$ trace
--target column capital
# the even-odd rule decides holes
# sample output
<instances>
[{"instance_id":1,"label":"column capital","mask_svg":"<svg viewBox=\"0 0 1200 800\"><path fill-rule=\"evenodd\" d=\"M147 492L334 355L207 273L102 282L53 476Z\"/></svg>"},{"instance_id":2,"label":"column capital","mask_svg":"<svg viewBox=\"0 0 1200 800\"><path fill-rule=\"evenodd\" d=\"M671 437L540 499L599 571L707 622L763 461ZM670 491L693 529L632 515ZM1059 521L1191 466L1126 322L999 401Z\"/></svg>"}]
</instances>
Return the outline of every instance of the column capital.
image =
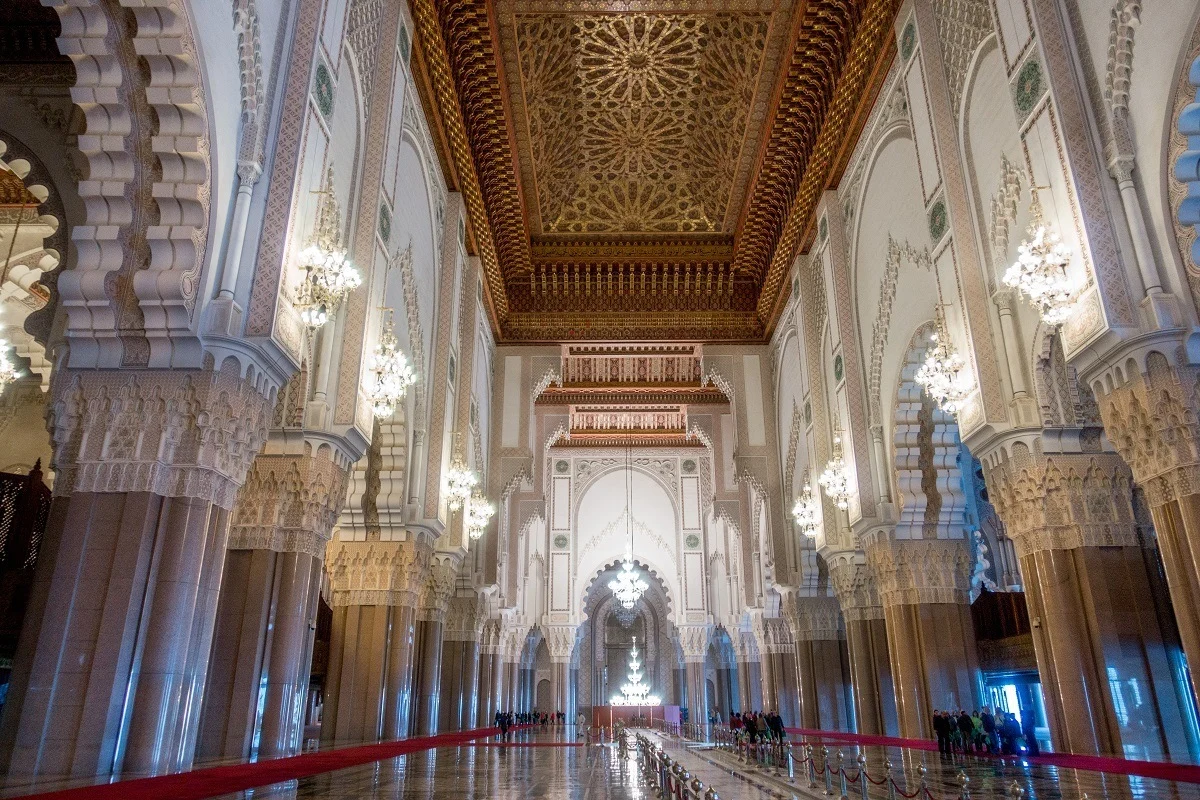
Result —
<instances>
[{"instance_id":1,"label":"column capital","mask_svg":"<svg viewBox=\"0 0 1200 800\"><path fill-rule=\"evenodd\" d=\"M316 454L278 454L260 453L255 459L235 505L228 544L228 549L261 549L279 552L299 552L323 558L334 525L345 501L349 473L346 466L335 462L328 448Z\"/></svg>"},{"instance_id":2,"label":"column capital","mask_svg":"<svg viewBox=\"0 0 1200 800\"><path fill-rule=\"evenodd\" d=\"M330 582L331 606L376 605L403 607L416 607L421 588L424 584L429 567L429 551L414 539L402 542L356 541L345 541L335 538L328 543L326 549L326 571Z\"/></svg>"},{"instance_id":3,"label":"column capital","mask_svg":"<svg viewBox=\"0 0 1200 800\"><path fill-rule=\"evenodd\" d=\"M703 661L706 657L709 643L712 632L712 625L681 625L678 629L680 645L686 662L692 662Z\"/></svg>"},{"instance_id":4,"label":"column capital","mask_svg":"<svg viewBox=\"0 0 1200 800\"><path fill-rule=\"evenodd\" d=\"M897 539L892 531L878 530L872 532L863 542L871 572L878 584L878 591L884 607L917 604L967 603L970 586L971 561L968 543L965 539Z\"/></svg>"},{"instance_id":5,"label":"column capital","mask_svg":"<svg viewBox=\"0 0 1200 800\"><path fill-rule=\"evenodd\" d=\"M1132 476L1128 467L1118 454L1105 452L1044 454L1021 447L989 456L984 462L989 495L1004 523L1019 558L1038 552L1102 546L1141 546L1132 500Z\"/></svg>"},{"instance_id":6,"label":"column capital","mask_svg":"<svg viewBox=\"0 0 1200 800\"><path fill-rule=\"evenodd\" d=\"M448 609L450 598L453 594L461 559L450 554L436 553L431 559L429 569L420 592L418 618L424 621L444 621Z\"/></svg>"},{"instance_id":7,"label":"column capital","mask_svg":"<svg viewBox=\"0 0 1200 800\"><path fill-rule=\"evenodd\" d=\"M837 597L808 597L793 595L788 598L783 607L784 618L789 628L793 642L810 641L835 641L843 638L840 607Z\"/></svg>"},{"instance_id":8,"label":"column capital","mask_svg":"<svg viewBox=\"0 0 1200 800\"><path fill-rule=\"evenodd\" d=\"M572 625L546 625L541 627L553 663L564 663L570 660L574 648L578 626Z\"/></svg>"},{"instance_id":9,"label":"column capital","mask_svg":"<svg viewBox=\"0 0 1200 800\"><path fill-rule=\"evenodd\" d=\"M1171 365L1159 353L1151 353L1147 359L1145 372L1126 375L1124 384L1105 392L1097 391L1097 401L1108 438L1130 468L1134 479L1145 490L1148 503L1157 507L1171 500L1200 493L1200 423L1196 410L1200 405L1200 368L1189 365ZM1093 388L1102 388L1101 382L1097 381Z\"/></svg>"},{"instance_id":10,"label":"column capital","mask_svg":"<svg viewBox=\"0 0 1200 800\"><path fill-rule=\"evenodd\" d=\"M860 551L843 551L824 555L829 569L829 575L845 621L854 621L882 619L884 615L882 606L875 583L866 562L866 555Z\"/></svg>"},{"instance_id":11,"label":"column capital","mask_svg":"<svg viewBox=\"0 0 1200 800\"><path fill-rule=\"evenodd\" d=\"M481 640L484 624L482 598L474 592L464 593L448 598L443 639L447 641L463 641L472 642Z\"/></svg>"},{"instance_id":12,"label":"column capital","mask_svg":"<svg viewBox=\"0 0 1200 800\"><path fill-rule=\"evenodd\" d=\"M270 400L256 386L233 371L124 369L116 370L67 370L56 376L50 410L54 444L55 494L60 496L78 492L148 492L162 496L203 499L230 510L253 461L265 441L271 414Z\"/></svg>"}]
</instances>

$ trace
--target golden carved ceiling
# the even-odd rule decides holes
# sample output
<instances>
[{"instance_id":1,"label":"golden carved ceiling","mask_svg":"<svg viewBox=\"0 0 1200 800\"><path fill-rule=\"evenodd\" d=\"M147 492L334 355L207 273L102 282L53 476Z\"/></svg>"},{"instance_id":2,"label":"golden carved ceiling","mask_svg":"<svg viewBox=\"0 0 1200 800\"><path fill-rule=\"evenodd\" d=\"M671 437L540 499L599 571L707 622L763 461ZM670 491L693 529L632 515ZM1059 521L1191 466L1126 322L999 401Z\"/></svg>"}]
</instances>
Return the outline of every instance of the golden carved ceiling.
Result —
<instances>
[{"instance_id":1,"label":"golden carved ceiling","mask_svg":"<svg viewBox=\"0 0 1200 800\"><path fill-rule=\"evenodd\" d=\"M757 92L770 93L770 80L759 80L771 24L771 14L635 14L502 13L499 27L526 198L532 234L576 233L627 234L650 233L731 232L736 222L735 183L745 183L755 143L748 122Z\"/></svg>"},{"instance_id":2,"label":"golden carved ceiling","mask_svg":"<svg viewBox=\"0 0 1200 800\"><path fill-rule=\"evenodd\" d=\"M463 192L471 221L472 243L484 266L495 325L501 341L664 339L763 341L779 313L781 286L795 256L811 237L816 200L837 179L894 47L890 28L899 0L413 0L418 45L415 66L456 189Z\"/></svg>"}]
</instances>

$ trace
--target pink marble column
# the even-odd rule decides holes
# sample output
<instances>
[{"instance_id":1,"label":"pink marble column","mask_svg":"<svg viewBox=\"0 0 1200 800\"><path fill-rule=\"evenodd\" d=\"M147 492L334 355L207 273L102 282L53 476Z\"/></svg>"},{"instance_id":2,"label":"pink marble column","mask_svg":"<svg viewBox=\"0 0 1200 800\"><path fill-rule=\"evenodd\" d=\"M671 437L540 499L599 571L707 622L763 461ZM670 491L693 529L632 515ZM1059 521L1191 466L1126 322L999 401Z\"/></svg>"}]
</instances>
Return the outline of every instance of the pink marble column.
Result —
<instances>
[{"instance_id":1,"label":"pink marble column","mask_svg":"<svg viewBox=\"0 0 1200 800\"><path fill-rule=\"evenodd\" d=\"M412 704L412 681L414 642L416 626L415 609L411 604L393 607L388 651L382 738L388 740L403 738L408 734Z\"/></svg>"},{"instance_id":2,"label":"pink marble column","mask_svg":"<svg viewBox=\"0 0 1200 800\"><path fill-rule=\"evenodd\" d=\"M56 496L52 504L0 730L0 769L15 777L159 774L187 769L192 762L208 666L231 507L253 457L265 437L269 411L266 398L232 372L115 370L61 374L54 399Z\"/></svg>"}]
</instances>

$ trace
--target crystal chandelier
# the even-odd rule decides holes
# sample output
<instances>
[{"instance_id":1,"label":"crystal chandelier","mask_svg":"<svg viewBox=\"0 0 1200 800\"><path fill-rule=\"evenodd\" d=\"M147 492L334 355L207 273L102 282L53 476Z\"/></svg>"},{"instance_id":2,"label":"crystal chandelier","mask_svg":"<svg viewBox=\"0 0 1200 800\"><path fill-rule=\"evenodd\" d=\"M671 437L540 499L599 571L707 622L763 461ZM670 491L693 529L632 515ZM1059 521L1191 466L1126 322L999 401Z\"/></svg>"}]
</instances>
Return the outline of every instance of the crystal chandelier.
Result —
<instances>
[{"instance_id":1,"label":"crystal chandelier","mask_svg":"<svg viewBox=\"0 0 1200 800\"><path fill-rule=\"evenodd\" d=\"M382 418L390 417L405 397L408 389L416 380L415 372L409 364L406 355L398 348L398 343L393 333L390 308L383 333L370 361L369 373L365 381L365 394L372 405L375 416Z\"/></svg>"},{"instance_id":2,"label":"crystal chandelier","mask_svg":"<svg viewBox=\"0 0 1200 800\"><path fill-rule=\"evenodd\" d=\"M475 493L470 499L468 504L465 524L470 538L476 540L482 537L490 520L495 512L495 507L490 503L480 493Z\"/></svg>"},{"instance_id":3,"label":"crystal chandelier","mask_svg":"<svg viewBox=\"0 0 1200 800\"><path fill-rule=\"evenodd\" d=\"M458 459L451 466L446 475L446 491L448 499L448 506L451 511L457 511L463 508L464 504L470 499L479 481L478 477Z\"/></svg>"},{"instance_id":4,"label":"crystal chandelier","mask_svg":"<svg viewBox=\"0 0 1200 800\"><path fill-rule=\"evenodd\" d=\"M641 577L635 566L633 559L633 541L632 488L633 475L631 451L627 449L627 468L626 473L627 505L625 513L627 529L626 547L621 569L615 578L609 582L608 586L620 604L627 609L632 609L649 587Z\"/></svg>"},{"instance_id":5,"label":"crystal chandelier","mask_svg":"<svg viewBox=\"0 0 1200 800\"><path fill-rule=\"evenodd\" d=\"M614 611L614 615L620 625L624 628L630 628L639 616L636 607L627 608L620 604Z\"/></svg>"},{"instance_id":6,"label":"crystal chandelier","mask_svg":"<svg viewBox=\"0 0 1200 800\"><path fill-rule=\"evenodd\" d=\"M821 523L821 511L819 503L815 495L806 469L804 477L804 487L800 497L795 504L792 510L793 518L803 534L811 539L816 536Z\"/></svg>"},{"instance_id":7,"label":"crystal chandelier","mask_svg":"<svg viewBox=\"0 0 1200 800\"><path fill-rule=\"evenodd\" d=\"M1046 224L1038 197L1038 189L1047 187L1032 187L1031 220L1027 230L1027 238L1019 245L1017 261L1010 266L1003 277L1003 284L1019 291L1037 308L1043 321L1049 325L1057 326L1066 321L1073 313L1077 284L1066 274L1072 253L1054 229Z\"/></svg>"},{"instance_id":8,"label":"crystal chandelier","mask_svg":"<svg viewBox=\"0 0 1200 800\"><path fill-rule=\"evenodd\" d=\"M629 609L633 609L644 593L648 590L649 586L640 576L633 561L631 549L627 547L621 568L616 577L608 583L608 587L622 607Z\"/></svg>"},{"instance_id":9,"label":"crystal chandelier","mask_svg":"<svg viewBox=\"0 0 1200 800\"><path fill-rule=\"evenodd\" d=\"M298 291L297 304L302 321L312 330L323 326L333 315L337 307L348 294L362 284L362 276L349 260L347 252L340 245L340 217L333 191L333 174L331 168L327 172L318 207L316 223L312 241L298 256L298 266L306 273Z\"/></svg>"},{"instance_id":10,"label":"crystal chandelier","mask_svg":"<svg viewBox=\"0 0 1200 800\"><path fill-rule=\"evenodd\" d=\"M818 483L830 499L841 510L848 510L851 493L849 468L842 456L842 444L840 434L835 434L833 441L833 457L826 465L825 469L818 478Z\"/></svg>"},{"instance_id":11,"label":"crystal chandelier","mask_svg":"<svg viewBox=\"0 0 1200 800\"><path fill-rule=\"evenodd\" d=\"M937 283L937 293L938 303L935 315L935 330L930 337L932 345L926 352L925 359L914 378L941 410L952 415L958 414L974 387L973 377L964 359L953 347L947 330L940 278L935 267L934 272Z\"/></svg>"},{"instance_id":12,"label":"crystal chandelier","mask_svg":"<svg viewBox=\"0 0 1200 800\"><path fill-rule=\"evenodd\" d=\"M621 687L621 694L611 697L611 704L617 706L656 706L661 704L661 697L651 694L650 686L643 681L643 675L639 652L636 646L636 637L634 637L628 665L628 672L626 681Z\"/></svg>"},{"instance_id":13,"label":"crystal chandelier","mask_svg":"<svg viewBox=\"0 0 1200 800\"><path fill-rule=\"evenodd\" d=\"M16 366L9 357L8 352L12 348L6 340L0 339L0 393L11 382L21 376Z\"/></svg>"}]
</instances>

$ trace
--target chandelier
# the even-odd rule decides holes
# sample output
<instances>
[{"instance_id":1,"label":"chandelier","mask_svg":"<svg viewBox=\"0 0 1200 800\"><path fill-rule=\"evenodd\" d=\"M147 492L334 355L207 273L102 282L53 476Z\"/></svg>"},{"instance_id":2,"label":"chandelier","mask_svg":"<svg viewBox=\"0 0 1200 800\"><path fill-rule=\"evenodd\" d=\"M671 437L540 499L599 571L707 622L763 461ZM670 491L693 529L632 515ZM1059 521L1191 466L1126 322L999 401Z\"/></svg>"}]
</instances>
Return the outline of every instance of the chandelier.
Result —
<instances>
[{"instance_id":1,"label":"chandelier","mask_svg":"<svg viewBox=\"0 0 1200 800\"><path fill-rule=\"evenodd\" d=\"M495 512L495 507L490 503L480 493L476 493L471 497L467 507L467 511L465 523L470 539L477 540L482 537L490 520Z\"/></svg>"},{"instance_id":2,"label":"chandelier","mask_svg":"<svg viewBox=\"0 0 1200 800\"><path fill-rule=\"evenodd\" d=\"M389 308L383 334L370 361L369 373L365 381L365 393L372 406L375 416L382 418L390 417L405 397L408 389L416 380L415 372L409 364L406 355L398 348L398 343L393 333L391 310Z\"/></svg>"},{"instance_id":3,"label":"chandelier","mask_svg":"<svg viewBox=\"0 0 1200 800\"><path fill-rule=\"evenodd\" d=\"M1054 229L1046 224L1038 197L1038 189L1048 187L1032 187L1031 220L1027 229L1027 237L1018 248L1018 258L1003 275L1003 283L1024 295L1039 312L1043 321L1049 325L1059 326L1073 314L1077 283L1068 276L1067 269L1072 253Z\"/></svg>"},{"instance_id":4,"label":"chandelier","mask_svg":"<svg viewBox=\"0 0 1200 800\"><path fill-rule=\"evenodd\" d=\"M632 491L633 475L631 450L627 450L626 488L627 492L627 505L625 513L627 525L627 536L624 556L621 569L615 578L608 583L609 588L623 608L632 609L650 586L640 577L633 560L633 538Z\"/></svg>"},{"instance_id":5,"label":"chandelier","mask_svg":"<svg viewBox=\"0 0 1200 800\"><path fill-rule=\"evenodd\" d=\"M833 441L833 457L826 465L825 469L818 478L818 483L830 499L841 510L847 510L852 492L851 487L849 468L842 456L842 446L840 434L835 434Z\"/></svg>"},{"instance_id":6,"label":"chandelier","mask_svg":"<svg viewBox=\"0 0 1200 800\"><path fill-rule=\"evenodd\" d=\"M614 610L614 615L620 625L624 628L630 628L639 616L635 606L627 608L621 604Z\"/></svg>"},{"instance_id":7,"label":"chandelier","mask_svg":"<svg viewBox=\"0 0 1200 800\"><path fill-rule=\"evenodd\" d=\"M621 606L627 609L633 609L650 586L642 579L634 564L631 549L627 547L621 569L616 577L607 584L609 588Z\"/></svg>"},{"instance_id":8,"label":"chandelier","mask_svg":"<svg viewBox=\"0 0 1200 800\"><path fill-rule=\"evenodd\" d=\"M457 511L463 508L464 504L471 498L479 481L478 477L459 460L455 460L447 472L446 479L446 491L448 499L448 506L451 511Z\"/></svg>"},{"instance_id":9,"label":"chandelier","mask_svg":"<svg viewBox=\"0 0 1200 800\"><path fill-rule=\"evenodd\" d=\"M642 666L636 644L636 637L634 637L628 665L628 672L626 681L621 687L621 694L612 696L611 704L615 706L656 706L661 704L661 697L651 694L650 686L643 681Z\"/></svg>"},{"instance_id":10,"label":"chandelier","mask_svg":"<svg viewBox=\"0 0 1200 800\"><path fill-rule=\"evenodd\" d=\"M8 351L12 348L6 340L0 339L0 393L11 382L21 376L16 366L8 356Z\"/></svg>"},{"instance_id":11,"label":"chandelier","mask_svg":"<svg viewBox=\"0 0 1200 800\"><path fill-rule=\"evenodd\" d=\"M821 523L821 511L819 503L815 495L806 469L804 477L805 484L800 497L795 504L792 510L792 514L795 521L804 535L811 538L816 536Z\"/></svg>"},{"instance_id":12,"label":"chandelier","mask_svg":"<svg viewBox=\"0 0 1200 800\"><path fill-rule=\"evenodd\" d=\"M943 412L953 415L958 414L974 387L973 377L963 357L954 349L949 336L943 310L945 306L939 274L934 266L937 289L937 305L935 315L935 331L929 336L933 346L927 350L924 362L913 377Z\"/></svg>"},{"instance_id":13,"label":"chandelier","mask_svg":"<svg viewBox=\"0 0 1200 800\"><path fill-rule=\"evenodd\" d=\"M306 273L298 291L297 304L302 321L312 330L323 326L333 315L336 309L347 295L362 284L362 276L349 260L347 252L340 245L340 217L333 191L333 176L331 168L327 173L317 212L316 224L312 241L298 256L298 266Z\"/></svg>"}]
</instances>

